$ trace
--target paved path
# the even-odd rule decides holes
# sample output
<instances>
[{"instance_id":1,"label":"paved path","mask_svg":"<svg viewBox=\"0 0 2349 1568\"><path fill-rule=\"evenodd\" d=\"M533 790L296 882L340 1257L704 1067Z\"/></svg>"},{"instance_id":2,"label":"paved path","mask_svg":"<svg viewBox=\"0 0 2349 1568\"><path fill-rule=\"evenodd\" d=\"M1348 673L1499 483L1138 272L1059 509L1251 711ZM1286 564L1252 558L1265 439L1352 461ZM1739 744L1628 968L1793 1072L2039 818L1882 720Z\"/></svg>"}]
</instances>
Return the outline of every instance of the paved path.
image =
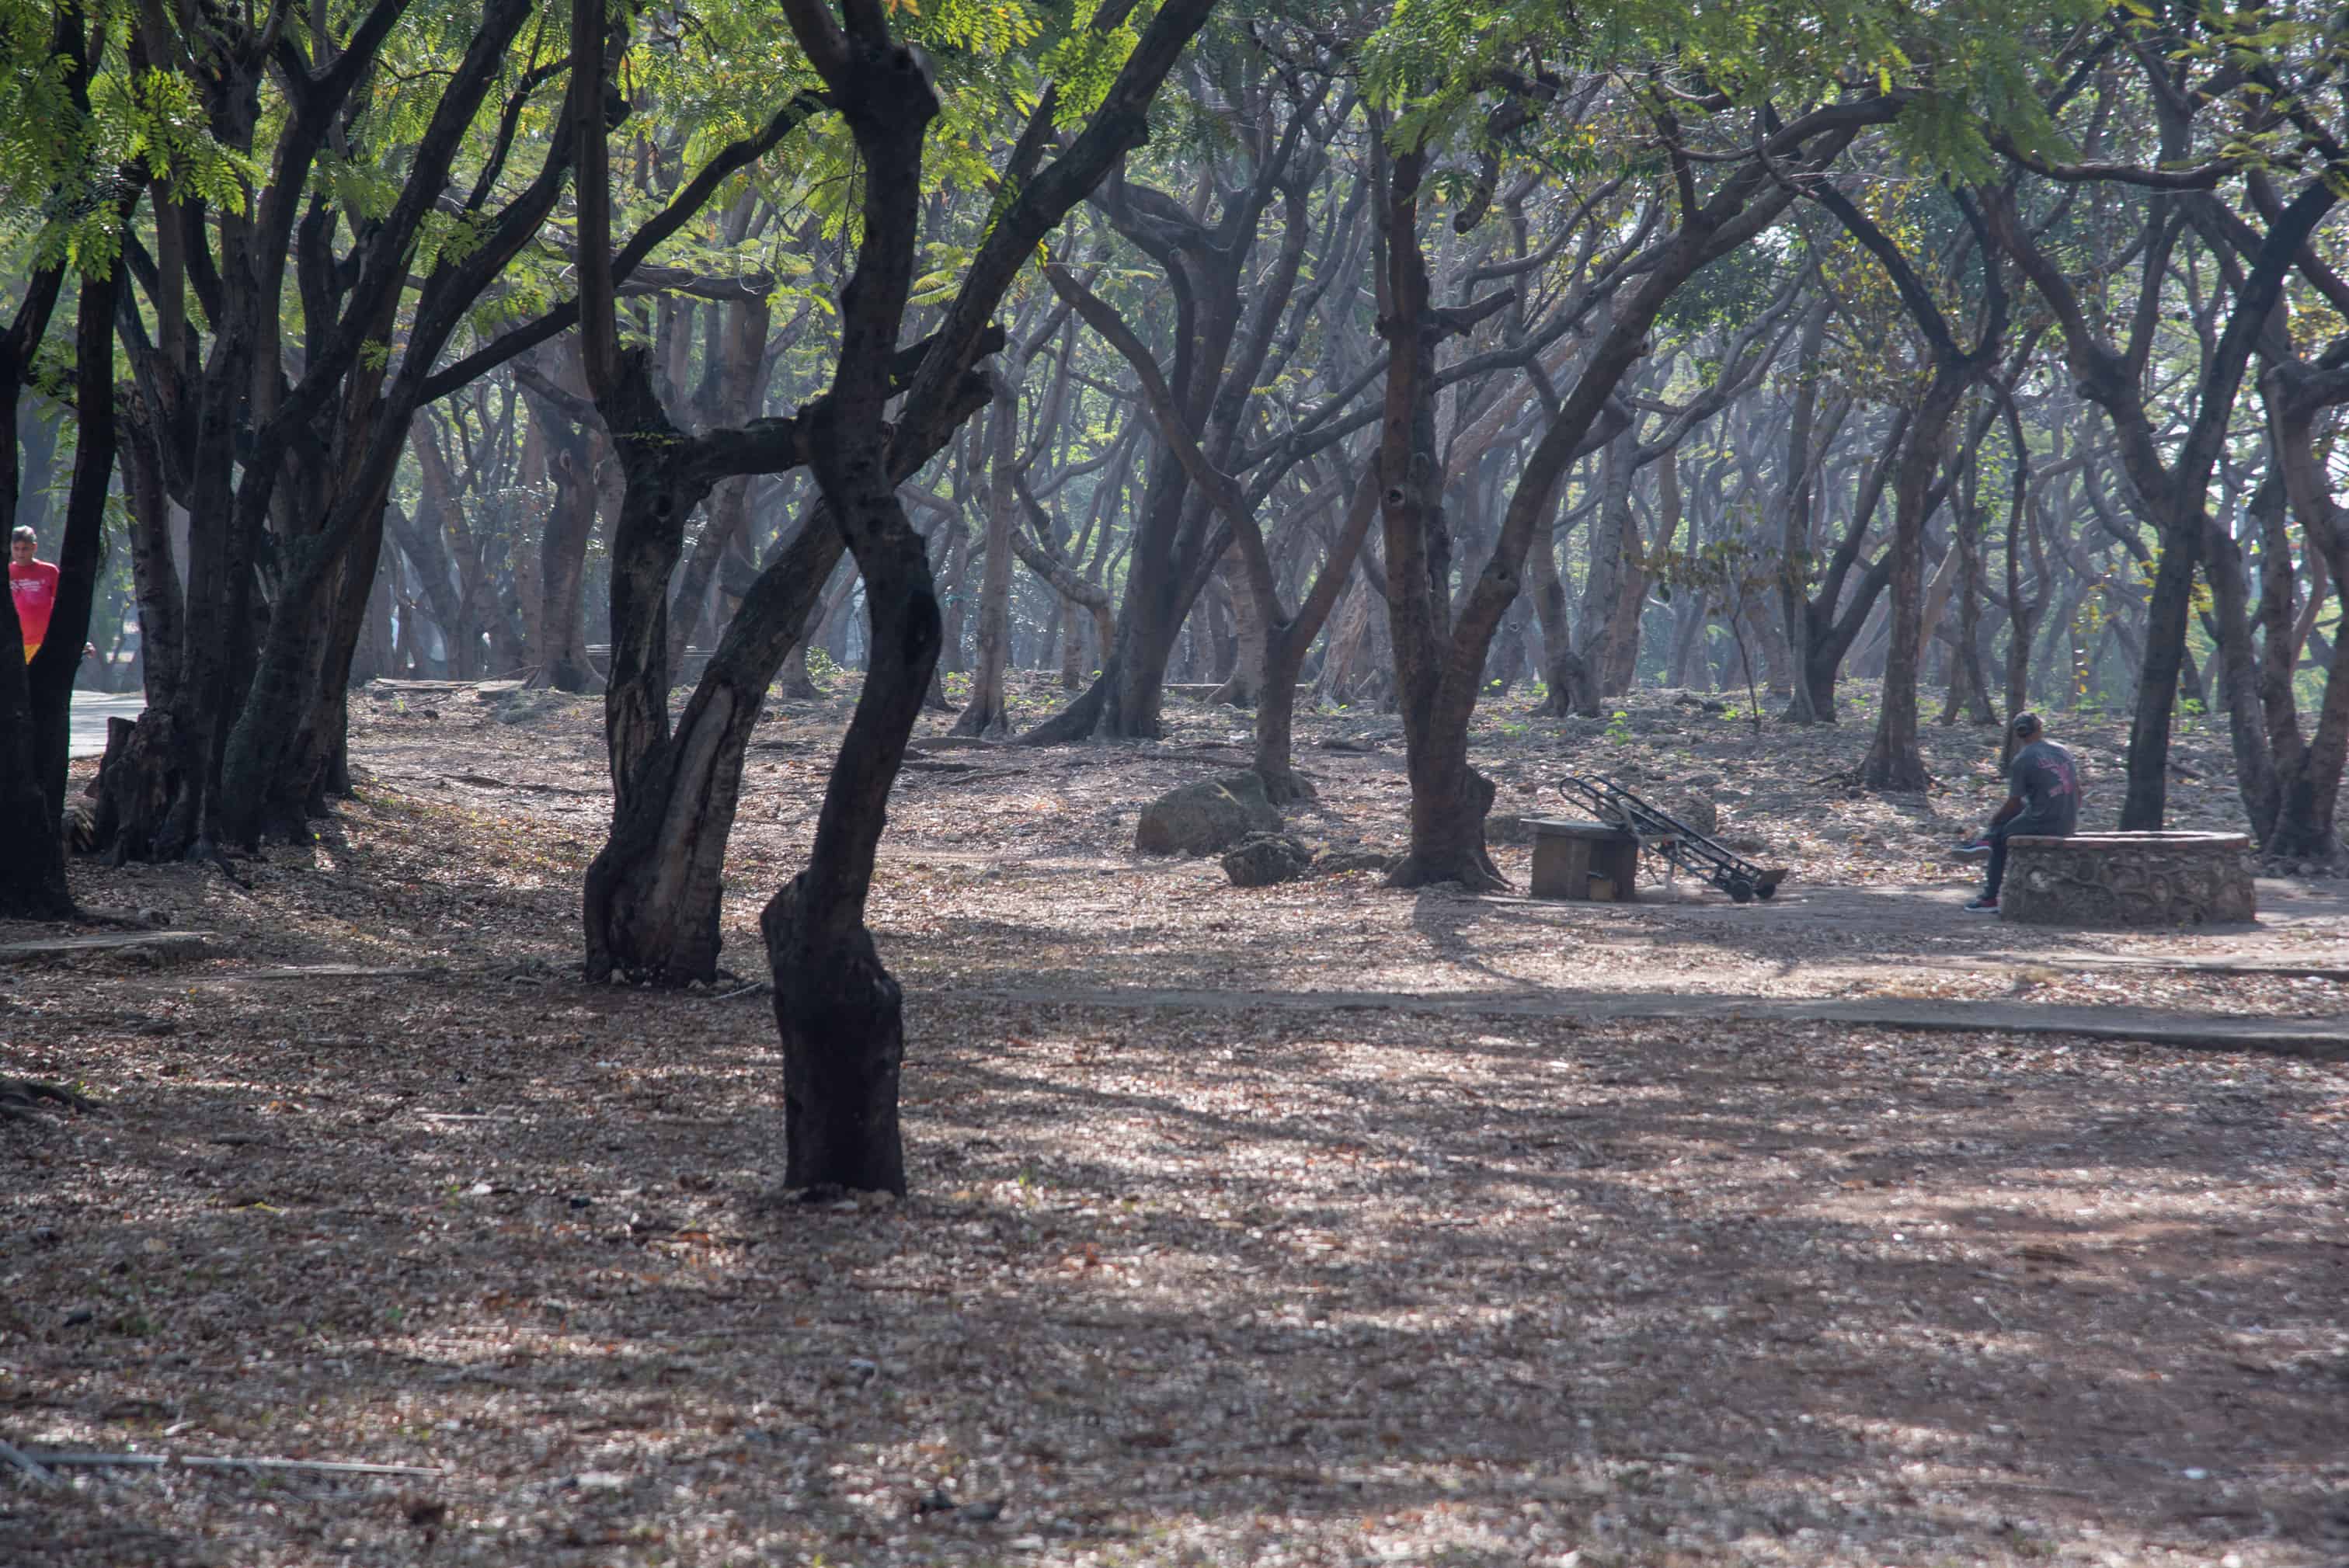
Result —
<instances>
[{"instance_id":1,"label":"paved path","mask_svg":"<svg viewBox=\"0 0 2349 1568\"><path fill-rule=\"evenodd\" d=\"M102 756L107 741L109 718L117 717L136 719L147 705L142 693L114 695L78 691L74 695L69 714L69 758L79 758Z\"/></svg>"},{"instance_id":2,"label":"paved path","mask_svg":"<svg viewBox=\"0 0 2349 1568\"><path fill-rule=\"evenodd\" d=\"M2189 1048L2256 1052L2331 1061L2349 1060L2349 1016L2292 1018L2200 1016L2138 1006L2043 1005L1975 1000L1847 1000L1693 995L1676 992L1565 992L1526 990L1481 994L1448 993L1040 987L957 991L960 1001L977 995L1011 1004L1127 1009L1336 1011L1390 1011L1443 1016L1547 1018L1818 1022L1938 1032L1999 1032L2144 1042Z\"/></svg>"}]
</instances>

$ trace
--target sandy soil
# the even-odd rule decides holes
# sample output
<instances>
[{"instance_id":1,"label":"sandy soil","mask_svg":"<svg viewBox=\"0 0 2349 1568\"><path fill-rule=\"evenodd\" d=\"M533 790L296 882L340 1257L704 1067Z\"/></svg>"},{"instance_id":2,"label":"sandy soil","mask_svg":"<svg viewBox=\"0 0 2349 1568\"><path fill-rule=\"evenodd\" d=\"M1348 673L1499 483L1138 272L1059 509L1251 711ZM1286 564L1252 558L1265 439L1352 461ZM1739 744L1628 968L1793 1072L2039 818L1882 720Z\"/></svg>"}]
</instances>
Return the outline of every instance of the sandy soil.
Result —
<instances>
[{"instance_id":1,"label":"sandy soil","mask_svg":"<svg viewBox=\"0 0 2349 1568\"><path fill-rule=\"evenodd\" d=\"M0 970L0 1070L81 1085L108 1112L0 1128L0 1440L23 1449L363 1461L432 1474L60 1468L54 1488L0 1460L0 1562L646 1563L2334 1563L2349 1558L2349 1226L2341 1218L2349 1071L2261 1056L1832 1026L1578 1020L1572 1004L1628 992L2121 1001L2191 1014L2338 1016L2349 953L2338 883L2262 883L2263 926L2175 937L2023 934L1960 914L1972 874L1941 856L1998 799L1986 734L1935 731L1940 794L1889 801L1816 782L1856 762L1866 733L1768 733L1656 697L1604 724L1547 726L1498 705L1479 746L1517 810L1568 765L1631 770L1661 790L1711 775L1725 827L1798 872L1776 903L1734 908L1716 895L1609 909L1382 891L1368 874L1239 892L1210 864L1131 855L1134 811L1161 789L1237 764L1245 718L1184 708L1168 744L1036 752L937 748L901 789L873 914L908 993L910 1201L780 1204L775 1037L755 992L665 995L576 979L575 891L606 815L595 703L410 690L357 705L362 795L316 847L214 871L78 868L80 894L219 934L210 955L154 963L119 954ZM755 910L802 851L843 706L779 707L757 743L732 872L729 953L756 981ZM1336 714L1299 725L1321 800L1293 825L1330 845L1399 846L1403 781L1392 718ZM1188 1008L1103 995L1157 987L1278 994L1280 1006ZM2178 780L2179 825L2225 825L2234 806L2222 778ZM2117 727L2054 721L2055 733L2109 779ZM1464 1002L1554 995L1562 1016L1463 1012ZM1299 1002L1325 991L1401 997L1375 1010ZM2188 734L2180 762L2199 769L2224 738ZM2186 972L2179 963L2258 965L2291 975Z\"/></svg>"}]
</instances>

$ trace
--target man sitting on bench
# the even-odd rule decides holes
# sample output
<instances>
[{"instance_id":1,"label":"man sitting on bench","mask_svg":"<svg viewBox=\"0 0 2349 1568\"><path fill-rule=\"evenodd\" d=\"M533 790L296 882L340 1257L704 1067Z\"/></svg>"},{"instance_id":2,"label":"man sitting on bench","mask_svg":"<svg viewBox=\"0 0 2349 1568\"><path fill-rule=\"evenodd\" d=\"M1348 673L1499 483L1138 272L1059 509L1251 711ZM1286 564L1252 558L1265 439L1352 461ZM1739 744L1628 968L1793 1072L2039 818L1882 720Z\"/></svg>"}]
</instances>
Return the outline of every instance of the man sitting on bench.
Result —
<instances>
[{"instance_id":1,"label":"man sitting on bench","mask_svg":"<svg viewBox=\"0 0 2349 1568\"><path fill-rule=\"evenodd\" d=\"M2025 711L2015 717L2011 730L2018 747L2009 766L2010 795L1982 836L1960 845L1956 851L1962 858L1990 857L1984 893L1964 906L1970 911L1996 913L2007 854L2008 837L2014 835L2065 837L2075 832L2080 793L2075 764L2067 749L2044 738L2042 723L2036 715Z\"/></svg>"}]
</instances>

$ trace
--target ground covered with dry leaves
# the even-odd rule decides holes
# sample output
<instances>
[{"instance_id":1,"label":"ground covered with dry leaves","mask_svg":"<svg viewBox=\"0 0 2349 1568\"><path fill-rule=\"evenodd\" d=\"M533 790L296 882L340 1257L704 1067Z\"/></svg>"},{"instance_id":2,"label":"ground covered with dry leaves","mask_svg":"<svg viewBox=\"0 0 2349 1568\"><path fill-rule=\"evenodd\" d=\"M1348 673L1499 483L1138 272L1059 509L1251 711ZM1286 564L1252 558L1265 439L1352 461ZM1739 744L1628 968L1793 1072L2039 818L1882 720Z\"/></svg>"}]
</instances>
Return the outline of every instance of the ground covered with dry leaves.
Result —
<instances>
[{"instance_id":1,"label":"ground covered with dry leaves","mask_svg":"<svg viewBox=\"0 0 2349 1568\"><path fill-rule=\"evenodd\" d=\"M0 969L0 1072L78 1086L103 1109L0 1127L0 1441L19 1451L401 1465L418 1472L0 1465L0 1563L980 1564L2321 1564L2349 1561L2348 1069L2334 1062L2025 1036L1611 1015L1627 999L1899 997L2338 1021L2349 956L2339 883L2263 882L2261 928L2167 937L2016 932L1960 913L1971 877L1944 853L2000 798L1984 731L1934 731L1935 794L1888 800L1845 788L1866 729L1792 733L1654 695L1605 720L1557 726L1495 704L1477 751L1519 812L1570 766L1711 797L1729 834L1796 875L1774 905L1681 889L1627 909L1382 890L1365 873L1239 892L1212 863L1134 857L1134 813L1158 791L1244 762L1245 717L1182 707L1165 744L1034 751L929 746L901 784L873 911L884 954L907 985L909 1200L780 1201L779 1055L757 968L756 909L802 853L843 705L778 706L753 750L727 915L739 985L679 995L578 980L576 891L606 816L595 702L409 687L354 704L360 792L316 846L213 869L77 867L80 896L215 934L197 954L92 953ZM1330 847L1400 848L1405 791L1393 719L1339 712L1302 719L1299 757L1321 795L1291 826ZM2174 799L2180 826L2229 824L2223 738L2187 734ZM2091 824L2117 807L2117 725L2054 720L2089 773Z\"/></svg>"}]
</instances>

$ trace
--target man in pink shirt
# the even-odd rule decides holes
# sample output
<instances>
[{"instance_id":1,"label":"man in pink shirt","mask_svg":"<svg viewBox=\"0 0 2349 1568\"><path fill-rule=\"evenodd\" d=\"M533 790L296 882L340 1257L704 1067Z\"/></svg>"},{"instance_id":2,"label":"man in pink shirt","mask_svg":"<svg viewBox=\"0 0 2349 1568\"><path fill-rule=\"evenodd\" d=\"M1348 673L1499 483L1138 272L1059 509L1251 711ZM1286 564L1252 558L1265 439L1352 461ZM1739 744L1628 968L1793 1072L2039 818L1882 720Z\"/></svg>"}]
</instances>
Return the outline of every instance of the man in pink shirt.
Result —
<instances>
[{"instance_id":1,"label":"man in pink shirt","mask_svg":"<svg viewBox=\"0 0 2349 1568\"><path fill-rule=\"evenodd\" d=\"M11 593L21 629L26 662L30 662L46 637L57 593L59 569L56 564L36 559L37 538L32 528L21 526L14 530L9 573Z\"/></svg>"}]
</instances>

